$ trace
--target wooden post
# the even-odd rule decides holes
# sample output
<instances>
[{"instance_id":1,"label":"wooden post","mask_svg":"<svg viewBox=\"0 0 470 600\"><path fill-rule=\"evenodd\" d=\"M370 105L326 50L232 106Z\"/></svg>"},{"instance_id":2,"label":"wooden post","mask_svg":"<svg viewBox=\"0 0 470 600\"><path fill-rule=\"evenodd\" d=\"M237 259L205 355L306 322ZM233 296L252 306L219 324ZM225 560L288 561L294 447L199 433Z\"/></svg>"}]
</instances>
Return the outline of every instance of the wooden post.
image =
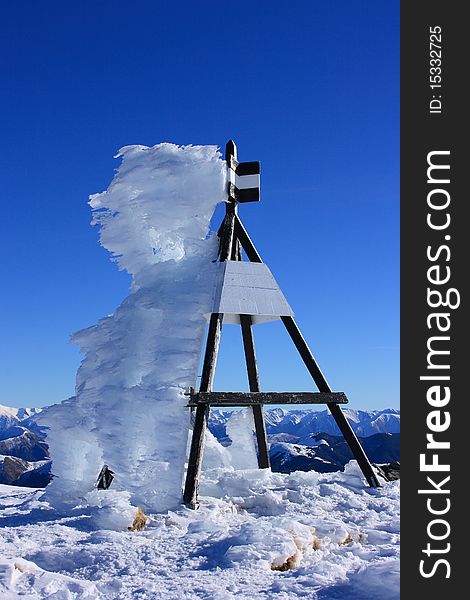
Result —
<instances>
[{"instance_id":1,"label":"wooden post","mask_svg":"<svg viewBox=\"0 0 470 600\"><path fill-rule=\"evenodd\" d=\"M234 242L234 232L236 212L236 205L230 202L226 203L226 214L223 221L220 233L219 258L220 262L222 262L230 259L232 255L232 249L237 246Z\"/></svg>"},{"instance_id":2,"label":"wooden post","mask_svg":"<svg viewBox=\"0 0 470 600\"><path fill-rule=\"evenodd\" d=\"M188 508L194 509L198 509L198 497L201 471L204 452L205 438L208 423L209 411L209 406L196 406L191 443L190 455L189 455L183 499L185 504Z\"/></svg>"},{"instance_id":3,"label":"wooden post","mask_svg":"<svg viewBox=\"0 0 470 600\"><path fill-rule=\"evenodd\" d=\"M237 147L235 143L231 138L227 143L226 146L226 163L230 165L231 156L232 157L236 160L237 160Z\"/></svg>"},{"instance_id":4,"label":"wooden post","mask_svg":"<svg viewBox=\"0 0 470 600\"><path fill-rule=\"evenodd\" d=\"M184 503L190 508L194 509L198 507L198 495L201 471L204 452L205 438L209 414L209 405L201 405L196 407L196 411L193 429L189 459L184 492L183 497ZM210 391L212 386L217 361L223 318L223 314L215 313L211 315L208 333L200 387L200 391Z\"/></svg>"},{"instance_id":5,"label":"wooden post","mask_svg":"<svg viewBox=\"0 0 470 600\"><path fill-rule=\"evenodd\" d=\"M240 315L242 334L250 391L255 392L259 392L259 382L252 328L252 319L250 315ZM258 464L260 468L270 468L269 452L263 410L261 405L252 406L258 449ZM238 216L238 208L236 203L234 203L234 242L230 257L231 260L242 260L242 250L243 244L239 237L239 233L247 235ZM232 166L233 162L237 160L237 148L232 139L226 144L226 159L228 167ZM248 260L253 261L253 256L247 251Z\"/></svg>"},{"instance_id":6,"label":"wooden post","mask_svg":"<svg viewBox=\"0 0 470 600\"><path fill-rule=\"evenodd\" d=\"M243 249L246 253L250 262L254 262L261 263L263 262L251 239L245 229L237 214L235 217L235 233L237 240L239 240Z\"/></svg>"},{"instance_id":7,"label":"wooden post","mask_svg":"<svg viewBox=\"0 0 470 600\"><path fill-rule=\"evenodd\" d=\"M239 261L243 260L242 257L242 248L239 240L234 235L234 242L232 247L232 251L230 260L237 261Z\"/></svg>"},{"instance_id":8,"label":"wooden post","mask_svg":"<svg viewBox=\"0 0 470 600\"><path fill-rule=\"evenodd\" d=\"M204 453L205 438L210 408L209 405L201 405L196 407L196 411L194 423L183 498L185 504L195 510L198 506L198 496L201 472ZM207 392L211 390L215 373L223 321L223 313L213 313L210 320L200 386L200 392ZM226 204L226 214L219 231L220 242L219 247L219 262L228 261L236 250L236 244L234 244L234 230L237 211L237 202L229 196L229 200ZM226 145L226 160L228 165L237 158L237 151L235 143L231 139Z\"/></svg>"},{"instance_id":9,"label":"wooden post","mask_svg":"<svg viewBox=\"0 0 470 600\"><path fill-rule=\"evenodd\" d=\"M344 392L332 392L330 393L320 392L232 392L222 391L196 392L193 389L189 396L188 406L194 408L201 404L220 407L250 407L254 405L282 405L287 404L296 405L309 404L348 404L348 400Z\"/></svg>"},{"instance_id":10,"label":"wooden post","mask_svg":"<svg viewBox=\"0 0 470 600\"><path fill-rule=\"evenodd\" d=\"M254 343L252 328L252 319L251 315L240 315L243 342L250 390L252 392L260 392L259 380ZM263 409L261 405L253 405L252 408L254 419L258 450L258 464L260 469L270 468L270 461Z\"/></svg>"},{"instance_id":11,"label":"wooden post","mask_svg":"<svg viewBox=\"0 0 470 600\"><path fill-rule=\"evenodd\" d=\"M381 487L378 479L365 453L350 424L338 404L328 404L329 409L360 467L370 487ZM331 389L326 380L300 331L294 319L288 315L281 318L288 332L320 392L331 393Z\"/></svg>"},{"instance_id":12,"label":"wooden post","mask_svg":"<svg viewBox=\"0 0 470 600\"><path fill-rule=\"evenodd\" d=\"M184 502L189 508L196 509L198 505L198 494L204 451L206 433L210 408L209 405L203 406L197 406L194 423L183 498ZM200 386L200 391L206 392L211 390L215 373L223 321L223 313L213 313L210 320ZM220 239L219 258L221 262L227 260L231 256L234 236L234 227L236 212L236 206L230 202L226 205L226 214L220 230Z\"/></svg>"}]
</instances>

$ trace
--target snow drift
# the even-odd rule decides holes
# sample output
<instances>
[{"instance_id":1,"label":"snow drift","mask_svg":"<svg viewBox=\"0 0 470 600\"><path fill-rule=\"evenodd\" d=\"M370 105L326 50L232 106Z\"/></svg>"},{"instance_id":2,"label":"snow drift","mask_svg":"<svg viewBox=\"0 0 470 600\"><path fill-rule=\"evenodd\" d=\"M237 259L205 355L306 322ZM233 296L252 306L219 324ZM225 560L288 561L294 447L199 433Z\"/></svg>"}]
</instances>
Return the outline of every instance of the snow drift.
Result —
<instances>
[{"instance_id":1,"label":"snow drift","mask_svg":"<svg viewBox=\"0 0 470 600\"><path fill-rule=\"evenodd\" d=\"M356 462L351 462L343 473L326 474L297 472L287 475L261 470L206 469L202 474L200 511L182 509L152 516L148 528L140 533L89 530L88 519L78 514L71 517L58 517L45 500L42 491L0 485L0 525L0 598L73 598L77 600L148 598L174 600L286 600L303 598L313 600L399 600L399 481L385 482L380 489L365 488L362 473Z\"/></svg>"},{"instance_id":2,"label":"snow drift","mask_svg":"<svg viewBox=\"0 0 470 600\"><path fill-rule=\"evenodd\" d=\"M124 527L133 516L129 502L152 512L168 510L180 504L187 441L188 419L184 389L195 385L205 329L205 316L211 309L215 257L217 253L217 237L208 235L210 220L216 205L224 199L225 164L215 146L179 146L163 143L152 147L128 146L120 150L121 164L109 188L90 197L94 224L100 225L100 241L120 267L133 275L132 291L113 314L102 319L94 326L78 332L72 338L86 355L77 373L76 396L45 411L39 420L49 427L47 439L52 455L55 478L47 490L48 501L58 510L67 511L79 504L99 507L99 525L115 527L119 516ZM94 489L99 471L105 462L116 475L112 488L103 494Z\"/></svg>"}]
</instances>

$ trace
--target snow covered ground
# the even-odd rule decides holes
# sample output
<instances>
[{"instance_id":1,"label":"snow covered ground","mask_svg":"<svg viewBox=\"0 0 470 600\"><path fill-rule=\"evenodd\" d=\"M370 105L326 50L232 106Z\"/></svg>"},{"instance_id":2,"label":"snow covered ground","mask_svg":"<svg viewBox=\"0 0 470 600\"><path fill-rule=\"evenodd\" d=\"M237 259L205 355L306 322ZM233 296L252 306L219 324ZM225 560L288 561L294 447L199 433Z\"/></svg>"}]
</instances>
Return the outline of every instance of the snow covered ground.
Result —
<instances>
[{"instance_id":1,"label":"snow covered ground","mask_svg":"<svg viewBox=\"0 0 470 600\"><path fill-rule=\"evenodd\" d=\"M256 600L306 598L321 600L338 599L363 600L375 597L385 600L399 599L399 482L384 483L382 489L365 488L357 463L350 462L344 473L321 474L313 472L298 472L287 475L256 470L211 469L206 471L202 486L201 508L195 512L182 507L176 511L152 516L146 529L140 533L90 528L91 519L78 510L74 516L59 517L42 498L43 491L0 485L1 527L0 556L0 598L7 600L19 598L82 599L157 599Z\"/></svg>"}]
</instances>

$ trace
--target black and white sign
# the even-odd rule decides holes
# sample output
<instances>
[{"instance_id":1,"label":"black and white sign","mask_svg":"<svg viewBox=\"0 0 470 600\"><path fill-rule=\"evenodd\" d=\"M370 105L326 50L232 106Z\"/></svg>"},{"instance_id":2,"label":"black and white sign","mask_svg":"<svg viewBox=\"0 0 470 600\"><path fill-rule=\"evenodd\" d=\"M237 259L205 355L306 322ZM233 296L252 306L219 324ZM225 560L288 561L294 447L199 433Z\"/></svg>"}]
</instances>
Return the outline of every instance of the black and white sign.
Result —
<instances>
[{"instance_id":1,"label":"black and white sign","mask_svg":"<svg viewBox=\"0 0 470 600\"><path fill-rule=\"evenodd\" d=\"M228 169L229 191L229 196L240 202L251 202L260 200L260 161L244 162L237 163L234 159Z\"/></svg>"}]
</instances>

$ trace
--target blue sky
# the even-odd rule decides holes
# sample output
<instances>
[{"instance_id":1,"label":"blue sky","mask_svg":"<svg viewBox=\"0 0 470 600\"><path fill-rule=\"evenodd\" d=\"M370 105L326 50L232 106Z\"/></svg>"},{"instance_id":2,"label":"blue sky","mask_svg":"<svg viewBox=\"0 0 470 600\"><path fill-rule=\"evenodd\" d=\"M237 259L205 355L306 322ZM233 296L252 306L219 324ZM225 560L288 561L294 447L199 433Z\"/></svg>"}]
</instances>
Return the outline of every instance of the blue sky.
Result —
<instances>
[{"instance_id":1,"label":"blue sky","mask_svg":"<svg viewBox=\"0 0 470 600\"><path fill-rule=\"evenodd\" d=\"M2 262L0 377L0 404L40 406L60 401L73 394L80 352L68 342L69 334L112 312L128 293L130 279L109 261L107 252L97 244L98 231L91 227L87 195L107 188L118 162L112 157L122 145L162 142L224 145L231 136L238 142L240 159L262 161L262 202L241 206L241 217L296 313L296 318L333 389L347 392L353 408L398 407L399 337L399 2L346 1L240 2L236 3L139 1L130 3L119 0L98 2L27 2L2 4L2 124L1 165L2 214L0 238ZM279 322L254 328L263 390L312 390L312 383ZM239 329L230 325L224 331L216 383L217 389L246 389Z\"/></svg>"}]
</instances>

